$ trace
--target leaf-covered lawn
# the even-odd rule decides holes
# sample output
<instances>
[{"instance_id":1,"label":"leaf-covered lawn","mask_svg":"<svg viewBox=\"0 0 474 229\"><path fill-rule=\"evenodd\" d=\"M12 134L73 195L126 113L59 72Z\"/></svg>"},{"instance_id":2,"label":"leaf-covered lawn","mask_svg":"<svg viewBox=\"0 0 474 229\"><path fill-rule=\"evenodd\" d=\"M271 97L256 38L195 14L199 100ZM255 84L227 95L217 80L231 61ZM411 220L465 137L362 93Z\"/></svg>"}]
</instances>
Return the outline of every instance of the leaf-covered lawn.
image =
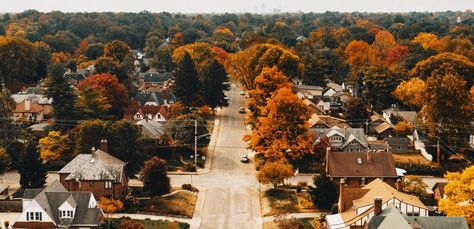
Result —
<instances>
[{"instance_id":1,"label":"leaf-covered lawn","mask_svg":"<svg viewBox=\"0 0 474 229\"><path fill-rule=\"evenodd\" d=\"M301 212L295 192L291 191L284 190L278 189L271 189L266 191L265 191L263 195L264 201L268 208L264 208L264 216L275 215L287 213L297 213Z\"/></svg>"},{"instance_id":2,"label":"leaf-covered lawn","mask_svg":"<svg viewBox=\"0 0 474 229\"><path fill-rule=\"evenodd\" d=\"M187 192L179 192L175 194L170 196L162 197L156 199L142 200L141 203L142 206L141 211L148 213L160 215L168 215L179 216L188 218L192 218L194 211L197 198L197 195L192 194Z\"/></svg>"}]
</instances>

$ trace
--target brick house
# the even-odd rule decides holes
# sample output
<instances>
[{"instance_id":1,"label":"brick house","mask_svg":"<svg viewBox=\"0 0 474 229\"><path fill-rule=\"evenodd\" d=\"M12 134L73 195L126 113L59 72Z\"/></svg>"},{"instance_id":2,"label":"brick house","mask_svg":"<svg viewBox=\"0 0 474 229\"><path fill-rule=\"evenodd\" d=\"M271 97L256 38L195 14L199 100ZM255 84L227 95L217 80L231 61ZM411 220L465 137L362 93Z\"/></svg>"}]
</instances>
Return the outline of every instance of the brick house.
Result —
<instances>
[{"instance_id":1,"label":"brick house","mask_svg":"<svg viewBox=\"0 0 474 229\"><path fill-rule=\"evenodd\" d=\"M114 157L107 153L107 141L102 139L99 150L92 149L92 154L80 154L78 155L58 172L60 176L60 181L68 191L90 191L98 198L103 197L117 199L125 196L128 185L128 180L125 171L126 163Z\"/></svg>"},{"instance_id":2,"label":"brick house","mask_svg":"<svg viewBox=\"0 0 474 229\"><path fill-rule=\"evenodd\" d=\"M392 154L389 152L374 152L370 151L366 152L335 152L328 150L325 160L325 170L327 175L334 181L339 182L340 179L343 179L346 186L351 187L361 187L378 178L382 179L385 182L394 187L395 187L399 175L396 170Z\"/></svg>"}]
</instances>

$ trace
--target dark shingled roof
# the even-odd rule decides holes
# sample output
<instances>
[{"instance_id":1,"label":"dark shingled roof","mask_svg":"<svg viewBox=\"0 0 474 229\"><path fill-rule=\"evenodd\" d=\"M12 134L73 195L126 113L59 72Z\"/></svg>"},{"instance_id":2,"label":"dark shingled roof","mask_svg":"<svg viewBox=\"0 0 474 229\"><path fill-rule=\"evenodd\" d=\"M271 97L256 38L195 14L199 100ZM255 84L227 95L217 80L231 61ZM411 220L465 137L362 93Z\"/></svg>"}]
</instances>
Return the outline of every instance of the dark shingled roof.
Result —
<instances>
[{"instance_id":1,"label":"dark shingled roof","mask_svg":"<svg viewBox=\"0 0 474 229\"><path fill-rule=\"evenodd\" d=\"M393 158L391 152L330 152L327 154L326 165L327 171L331 177L397 177L396 171ZM370 163L367 159L369 153L371 157Z\"/></svg>"},{"instance_id":2,"label":"dark shingled roof","mask_svg":"<svg viewBox=\"0 0 474 229\"><path fill-rule=\"evenodd\" d=\"M402 138L390 137L388 138L387 139L387 143L392 146L393 145L400 145L407 146L409 143L409 139L407 138Z\"/></svg>"},{"instance_id":3,"label":"dark shingled roof","mask_svg":"<svg viewBox=\"0 0 474 229\"><path fill-rule=\"evenodd\" d=\"M145 73L144 76L144 82L157 83L162 83L169 80L173 77L173 74L170 72L167 72L163 73Z\"/></svg>"},{"instance_id":4,"label":"dark shingled roof","mask_svg":"<svg viewBox=\"0 0 474 229\"><path fill-rule=\"evenodd\" d=\"M91 202L91 198L94 198L92 192L68 192L60 182L57 180L38 193L33 199L43 208L56 225L64 226L68 227L75 226L93 225L95 226L99 224L102 217L102 212L98 206L89 206ZM74 207L75 207L74 217L70 219L59 218L59 207L66 202ZM25 190L25 194L30 195L38 191L38 189L28 190Z\"/></svg>"}]
</instances>

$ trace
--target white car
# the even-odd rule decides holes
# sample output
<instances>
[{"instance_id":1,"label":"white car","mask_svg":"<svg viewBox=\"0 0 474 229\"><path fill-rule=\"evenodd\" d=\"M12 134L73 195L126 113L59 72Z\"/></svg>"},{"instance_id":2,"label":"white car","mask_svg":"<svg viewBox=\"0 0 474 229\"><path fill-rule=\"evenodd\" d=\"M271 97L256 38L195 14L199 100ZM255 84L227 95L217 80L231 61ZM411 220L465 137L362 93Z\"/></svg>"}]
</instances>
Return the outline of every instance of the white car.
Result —
<instances>
[{"instance_id":1,"label":"white car","mask_svg":"<svg viewBox=\"0 0 474 229\"><path fill-rule=\"evenodd\" d=\"M240 93L240 95L246 95L246 92L242 90Z\"/></svg>"},{"instance_id":2,"label":"white car","mask_svg":"<svg viewBox=\"0 0 474 229\"><path fill-rule=\"evenodd\" d=\"M245 163L249 162L248 154L240 154L240 161Z\"/></svg>"},{"instance_id":3,"label":"white car","mask_svg":"<svg viewBox=\"0 0 474 229\"><path fill-rule=\"evenodd\" d=\"M239 109L239 113L246 113L245 108L244 107L240 107Z\"/></svg>"}]
</instances>

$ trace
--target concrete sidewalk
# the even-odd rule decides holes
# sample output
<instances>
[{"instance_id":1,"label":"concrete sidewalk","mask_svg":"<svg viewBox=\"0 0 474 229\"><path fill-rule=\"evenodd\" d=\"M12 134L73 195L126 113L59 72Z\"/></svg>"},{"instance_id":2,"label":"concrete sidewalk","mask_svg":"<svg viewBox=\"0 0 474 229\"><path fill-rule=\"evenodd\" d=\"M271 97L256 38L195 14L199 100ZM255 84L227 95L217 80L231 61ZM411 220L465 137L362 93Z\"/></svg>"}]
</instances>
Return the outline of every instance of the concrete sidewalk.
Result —
<instances>
[{"instance_id":1,"label":"concrete sidewalk","mask_svg":"<svg viewBox=\"0 0 474 229\"><path fill-rule=\"evenodd\" d=\"M286 214L286 216L290 218L290 217L299 218L310 218L321 217L322 214L330 214L327 212L319 212L315 213L294 213ZM266 216L268 217L263 217L262 221L263 223L270 222L274 221L276 218L276 216Z\"/></svg>"}]
</instances>

